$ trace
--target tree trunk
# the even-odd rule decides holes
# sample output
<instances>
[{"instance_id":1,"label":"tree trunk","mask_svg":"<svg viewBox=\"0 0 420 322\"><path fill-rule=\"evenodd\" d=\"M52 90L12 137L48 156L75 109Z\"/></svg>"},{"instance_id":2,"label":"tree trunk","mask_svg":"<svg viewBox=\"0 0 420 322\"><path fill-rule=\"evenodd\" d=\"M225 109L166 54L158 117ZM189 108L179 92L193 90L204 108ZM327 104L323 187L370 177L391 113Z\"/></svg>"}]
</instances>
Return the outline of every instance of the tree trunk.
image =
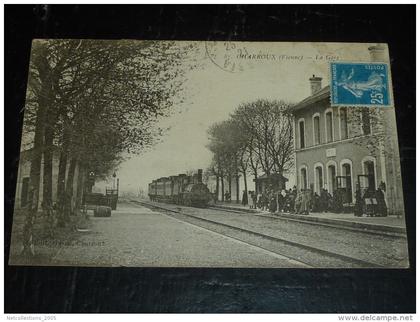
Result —
<instances>
[{"instance_id":1,"label":"tree trunk","mask_svg":"<svg viewBox=\"0 0 420 322\"><path fill-rule=\"evenodd\" d=\"M59 211L62 213L64 208L65 186L66 172L67 168L68 158L69 132L65 123L63 130L63 138L61 150L60 155L58 172L57 189L57 202Z\"/></svg>"},{"instance_id":2,"label":"tree trunk","mask_svg":"<svg viewBox=\"0 0 420 322\"><path fill-rule=\"evenodd\" d=\"M40 179L42 156L42 148L43 142L42 133L44 128L43 124L37 124L35 133L34 146L32 150L32 154L30 172L30 190L32 191L31 196L30 204L31 210L36 211L38 210L40 183Z\"/></svg>"},{"instance_id":3,"label":"tree trunk","mask_svg":"<svg viewBox=\"0 0 420 322\"><path fill-rule=\"evenodd\" d=\"M230 174L228 176L228 182L229 186L228 186L230 198L231 200L232 194L232 178Z\"/></svg>"},{"instance_id":4,"label":"tree trunk","mask_svg":"<svg viewBox=\"0 0 420 322\"><path fill-rule=\"evenodd\" d=\"M47 126L45 127L44 144L44 164L43 171L44 169L43 176L43 203L47 206L52 206L52 194L53 184L52 180L53 164L53 148L54 130L52 125L47 122Z\"/></svg>"},{"instance_id":5,"label":"tree trunk","mask_svg":"<svg viewBox=\"0 0 420 322\"><path fill-rule=\"evenodd\" d=\"M35 220L39 201L40 179L42 152L42 140L43 124L39 121L42 117L41 113L38 112L35 133L34 146L32 150L29 185L29 202L26 210L25 221L23 229L23 244L22 255L26 257L31 257L35 255L33 240L33 227ZM43 111L43 108L38 109Z\"/></svg>"},{"instance_id":6,"label":"tree trunk","mask_svg":"<svg viewBox=\"0 0 420 322\"><path fill-rule=\"evenodd\" d=\"M236 181L236 202L239 203L240 203L240 198L239 183L239 175L237 172L235 177Z\"/></svg>"},{"instance_id":7,"label":"tree trunk","mask_svg":"<svg viewBox=\"0 0 420 322\"><path fill-rule=\"evenodd\" d=\"M224 181L224 177L222 172L221 179L221 187L222 197L221 195L222 202L225 201L225 192Z\"/></svg>"},{"instance_id":8,"label":"tree trunk","mask_svg":"<svg viewBox=\"0 0 420 322\"><path fill-rule=\"evenodd\" d=\"M79 168L78 168L77 187L76 200L75 205L76 203L76 209L80 209L82 204L84 192L85 172L85 170L82 164L79 162L78 164Z\"/></svg>"},{"instance_id":9,"label":"tree trunk","mask_svg":"<svg viewBox=\"0 0 420 322\"><path fill-rule=\"evenodd\" d=\"M258 190L258 185L257 178L258 180L258 175L257 171L254 171L255 188L255 193L259 193Z\"/></svg>"},{"instance_id":10,"label":"tree trunk","mask_svg":"<svg viewBox=\"0 0 420 322\"><path fill-rule=\"evenodd\" d=\"M45 119L48 108L48 101L50 92L47 85L43 84L41 90L38 108L36 114L34 141L31 158L29 188L29 201L26 214L22 237L23 244L22 255L26 257L30 257L35 255L33 240L33 227L35 220L39 202L40 182L41 165L44 140Z\"/></svg>"},{"instance_id":11,"label":"tree trunk","mask_svg":"<svg viewBox=\"0 0 420 322\"><path fill-rule=\"evenodd\" d=\"M57 197L58 209L62 209L64 203L65 187L65 181L66 171L67 167L68 153L66 150L62 150L60 154L58 173L57 188Z\"/></svg>"},{"instance_id":12,"label":"tree trunk","mask_svg":"<svg viewBox=\"0 0 420 322\"><path fill-rule=\"evenodd\" d=\"M63 147L60 155L58 171L57 188L57 201L58 221L57 225L61 227L65 225L65 213L64 215L65 209L65 198L66 192L65 194L66 184L66 173L68 161L68 156L67 145L63 142Z\"/></svg>"},{"instance_id":13,"label":"tree trunk","mask_svg":"<svg viewBox=\"0 0 420 322\"><path fill-rule=\"evenodd\" d=\"M216 175L216 189L215 194L216 198L215 198L217 202L219 199L219 177L220 176Z\"/></svg>"},{"instance_id":14,"label":"tree trunk","mask_svg":"<svg viewBox=\"0 0 420 322\"><path fill-rule=\"evenodd\" d=\"M246 193L248 194L248 189L247 182L246 171L243 171L243 175L244 187Z\"/></svg>"},{"instance_id":15,"label":"tree trunk","mask_svg":"<svg viewBox=\"0 0 420 322\"><path fill-rule=\"evenodd\" d=\"M66 183L64 209L64 222L68 222L70 218L70 215L73 211L73 198L74 180L75 170L77 162L77 158L72 158L70 162L70 164Z\"/></svg>"}]
</instances>

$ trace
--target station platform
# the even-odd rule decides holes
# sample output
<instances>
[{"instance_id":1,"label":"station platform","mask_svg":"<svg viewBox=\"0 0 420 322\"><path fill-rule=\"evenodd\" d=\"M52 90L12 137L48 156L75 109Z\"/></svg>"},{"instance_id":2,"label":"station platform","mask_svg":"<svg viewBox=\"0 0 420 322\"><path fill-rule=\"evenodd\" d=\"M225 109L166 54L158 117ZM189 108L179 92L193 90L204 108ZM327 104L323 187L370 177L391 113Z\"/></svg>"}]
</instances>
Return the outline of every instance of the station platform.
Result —
<instances>
[{"instance_id":1,"label":"station platform","mask_svg":"<svg viewBox=\"0 0 420 322\"><path fill-rule=\"evenodd\" d=\"M210 205L221 208L236 210L241 211L251 212L252 213L263 212L262 210L258 209L252 209L247 205L245 206L240 203L236 203L235 201L229 202L219 202L221 201L218 202Z\"/></svg>"},{"instance_id":2,"label":"station platform","mask_svg":"<svg viewBox=\"0 0 420 322\"><path fill-rule=\"evenodd\" d=\"M357 217L352 213L333 213L329 212L317 213L311 213L308 215L301 215L286 213L271 213L268 211L263 211L259 209L250 209L249 206L244 206L240 204L232 203L220 202L214 205L221 208L250 212L253 213L270 214L274 216L279 216L285 218L304 220L305 221L322 223L326 224L339 225L355 228L389 232L391 233L406 234L406 225L404 216L398 218L397 216L377 217L366 217L368 216Z\"/></svg>"}]
</instances>

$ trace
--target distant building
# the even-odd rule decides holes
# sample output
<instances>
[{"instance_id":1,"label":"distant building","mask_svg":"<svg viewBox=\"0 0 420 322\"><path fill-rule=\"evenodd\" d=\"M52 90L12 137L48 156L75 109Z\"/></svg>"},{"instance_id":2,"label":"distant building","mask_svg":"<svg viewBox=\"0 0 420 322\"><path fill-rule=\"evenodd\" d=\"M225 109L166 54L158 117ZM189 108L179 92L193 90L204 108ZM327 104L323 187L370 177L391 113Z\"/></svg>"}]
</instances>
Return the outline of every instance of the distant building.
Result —
<instances>
[{"instance_id":1,"label":"distant building","mask_svg":"<svg viewBox=\"0 0 420 322\"><path fill-rule=\"evenodd\" d=\"M384 184L386 191L386 200L390 214L403 214L404 210L399 156L395 115L393 108L383 108L380 113L381 122L374 121L372 111L367 108L341 107L332 107L330 103L330 86L322 87L322 78L314 76L310 80L311 95L291 108L294 118L296 179L297 189L311 189L319 194L322 188L327 189L332 195L340 188L344 193L344 202L350 205L355 203L355 193L356 185L360 183L360 189L377 189L380 184ZM372 61L384 61L384 50L379 46L369 47ZM381 135L385 139L375 141L375 135Z\"/></svg>"},{"instance_id":2,"label":"distant building","mask_svg":"<svg viewBox=\"0 0 420 322\"><path fill-rule=\"evenodd\" d=\"M271 174L269 175L264 175L260 176L256 179L254 179L254 182L256 182L257 191L256 192L257 194L264 193L268 190L279 191L280 191L286 188L286 182L289 180L280 174Z\"/></svg>"}]
</instances>

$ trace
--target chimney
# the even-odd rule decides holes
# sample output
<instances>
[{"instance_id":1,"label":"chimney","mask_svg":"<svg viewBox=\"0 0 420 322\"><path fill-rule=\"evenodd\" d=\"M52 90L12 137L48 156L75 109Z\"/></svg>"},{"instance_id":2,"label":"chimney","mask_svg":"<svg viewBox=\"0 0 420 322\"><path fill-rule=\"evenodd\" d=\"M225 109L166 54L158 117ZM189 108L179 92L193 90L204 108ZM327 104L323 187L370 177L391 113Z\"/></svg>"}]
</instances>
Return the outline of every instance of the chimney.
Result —
<instances>
[{"instance_id":1,"label":"chimney","mask_svg":"<svg viewBox=\"0 0 420 322\"><path fill-rule=\"evenodd\" d=\"M320 77L316 77L314 74L310 79L311 95L313 95L320 90L321 90L322 84L322 78Z\"/></svg>"},{"instance_id":2,"label":"chimney","mask_svg":"<svg viewBox=\"0 0 420 322\"><path fill-rule=\"evenodd\" d=\"M197 178L197 183L202 183L202 175L203 171L202 169L198 169Z\"/></svg>"},{"instance_id":3,"label":"chimney","mask_svg":"<svg viewBox=\"0 0 420 322\"><path fill-rule=\"evenodd\" d=\"M371 62L384 62L386 61L385 56L385 46L384 46L380 44L376 44L378 45L370 46L368 49L370 54L370 58Z\"/></svg>"}]
</instances>

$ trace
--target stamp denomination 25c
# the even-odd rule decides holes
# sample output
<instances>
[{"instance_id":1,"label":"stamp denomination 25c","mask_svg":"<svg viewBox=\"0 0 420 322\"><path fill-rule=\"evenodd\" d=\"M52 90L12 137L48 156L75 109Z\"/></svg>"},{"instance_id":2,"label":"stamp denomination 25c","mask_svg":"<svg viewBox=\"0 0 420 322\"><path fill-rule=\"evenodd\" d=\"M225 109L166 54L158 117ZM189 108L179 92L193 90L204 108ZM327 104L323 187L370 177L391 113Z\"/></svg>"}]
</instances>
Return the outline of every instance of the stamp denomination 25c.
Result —
<instances>
[{"instance_id":1,"label":"stamp denomination 25c","mask_svg":"<svg viewBox=\"0 0 420 322\"><path fill-rule=\"evenodd\" d=\"M389 86L388 65L384 63L359 63L337 62L332 62L330 66L331 76L331 101L332 105L361 106L390 106L391 100Z\"/></svg>"}]
</instances>

